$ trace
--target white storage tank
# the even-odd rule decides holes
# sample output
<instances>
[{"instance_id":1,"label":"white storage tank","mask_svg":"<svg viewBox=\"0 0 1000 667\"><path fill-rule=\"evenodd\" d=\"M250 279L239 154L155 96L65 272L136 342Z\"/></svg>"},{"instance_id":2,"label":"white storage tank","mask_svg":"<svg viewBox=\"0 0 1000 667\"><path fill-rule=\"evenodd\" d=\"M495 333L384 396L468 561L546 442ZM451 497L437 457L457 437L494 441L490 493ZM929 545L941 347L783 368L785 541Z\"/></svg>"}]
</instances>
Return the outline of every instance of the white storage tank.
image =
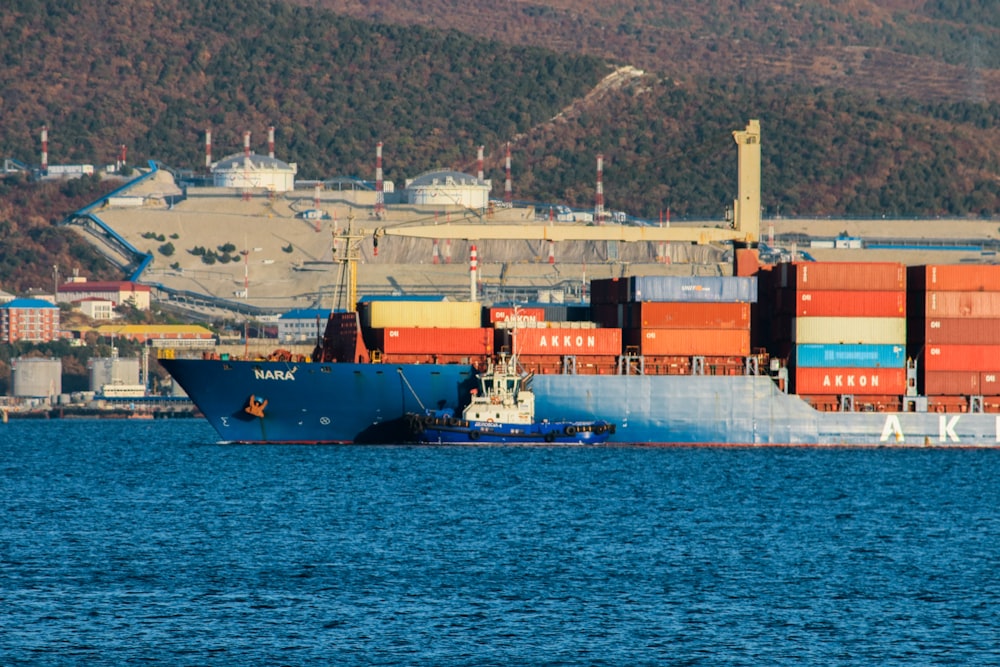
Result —
<instances>
[{"instance_id":1,"label":"white storage tank","mask_svg":"<svg viewBox=\"0 0 1000 667\"><path fill-rule=\"evenodd\" d=\"M451 206L474 209L485 209L488 205L491 180L481 180L474 176L455 171L442 170L427 172L407 181L405 186L407 203L424 206L446 207Z\"/></svg>"},{"instance_id":2,"label":"white storage tank","mask_svg":"<svg viewBox=\"0 0 1000 667\"><path fill-rule=\"evenodd\" d=\"M94 357L88 363L90 381L89 385L90 391L100 393L105 385L140 385L140 360L128 358L100 358Z\"/></svg>"},{"instance_id":3,"label":"white storage tank","mask_svg":"<svg viewBox=\"0 0 1000 667\"><path fill-rule=\"evenodd\" d=\"M18 358L12 360L13 380L13 396L27 398L49 398L59 396L62 392L62 364L61 359L53 358Z\"/></svg>"}]
</instances>

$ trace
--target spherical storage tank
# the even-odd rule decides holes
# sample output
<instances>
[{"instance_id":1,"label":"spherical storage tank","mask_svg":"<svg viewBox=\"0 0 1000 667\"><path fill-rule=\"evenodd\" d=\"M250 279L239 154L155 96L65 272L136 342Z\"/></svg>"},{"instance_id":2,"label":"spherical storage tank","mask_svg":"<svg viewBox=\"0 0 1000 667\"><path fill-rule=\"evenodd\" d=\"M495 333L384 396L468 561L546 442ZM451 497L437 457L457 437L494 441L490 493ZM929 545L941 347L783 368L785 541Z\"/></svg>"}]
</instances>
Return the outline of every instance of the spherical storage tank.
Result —
<instances>
[{"instance_id":1,"label":"spherical storage tank","mask_svg":"<svg viewBox=\"0 0 1000 667\"><path fill-rule=\"evenodd\" d=\"M444 170L427 172L415 178L406 181L406 197L407 203L416 205L453 206L475 209L487 208L491 186L490 180L481 180L476 177L455 171Z\"/></svg>"},{"instance_id":2,"label":"spherical storage tank","mask_svg":"<svg viewBox=\"0 0 1000 667\"><path fill-rule=\"evenodd\" d=\"M90 372L90 391L101 392L104 385L138 385L140 378L140 359L104 358L92 358L88 364Z\"/></svg>"},{"instance_id":3,"label":"spherical storage tank","mask_svg":"<svg viewBox=\"0 0 1000 667\"><path fill-rule=\"evenodd\" d=\"M57 396L62 393L62 364L61 359L42 358L19 358L12 360L13 378L13 396L20 397L46 398Z\"/></svg>"}]
</instances>

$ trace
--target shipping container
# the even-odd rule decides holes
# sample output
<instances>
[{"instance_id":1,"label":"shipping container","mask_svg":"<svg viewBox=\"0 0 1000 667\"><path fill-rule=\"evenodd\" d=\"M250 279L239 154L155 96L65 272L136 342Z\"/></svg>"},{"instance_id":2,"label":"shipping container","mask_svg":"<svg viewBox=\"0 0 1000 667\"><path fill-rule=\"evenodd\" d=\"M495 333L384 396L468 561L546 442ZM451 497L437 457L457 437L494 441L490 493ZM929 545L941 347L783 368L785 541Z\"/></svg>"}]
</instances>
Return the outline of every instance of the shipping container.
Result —
<instances>
[{"instance_id":1,"label":"shipping container","mask_svg":"<svg viewBox=\"0 0 1000 667\"><path fill-rule=\"evenodd\" d=\"M758 295L757 277L699 276L636 276L631 278L630 301L708 302L741 302L756 303Z\"/></svg>"},{"instance_id":2,"label":"shipping container","mask_svg":"<svg viewBox=\"0 0 1000 667\"><path fill-rule=\"evenodd\" d=\"M805 291L783 290L778 293L779 308L782 312L800 317L904 317L906 313L906 292L901 290L891 291L831 290L813 290Z\"/></svg>"},{"instance_id":3,"label":"shipping container","mask_svg":"<svg viewBox=\"0 0 1000 667\"><path fill-rule=\"evenodd\" d=\"M915 305L915 315L921 315L927 319L936 318L970 318L981 319L1000 318L1000 292L983 292L961 291L941 292L935 291L931 292L918 293L910 298L911 302L918 301Z\"/></svg>"},{"instance_id":4,"label":"shipping container","mask_svg":"<svg viewBox=\"0 0 1000 667\"><path fill-rule=\"evenodd\" d=\"M623 327L632 328L719 329L747 329L750 325L750 304L745 302L634 302L623 306Z\"/></svg>"},{"instance_id":5,"label":"shipping container","mask_svg":"<svg viewBox=\"0 0 1000 667\"><path fill-rule=\"evenodd\" d=\"M942 318L935 318L916 322L912 320L907 321L910 344L957 344L980 345L1000 345L1000 319Z\"/></svg>"},{"instance_id":6,"label":"shipping container","mask_svg":"<svg viewBox=\"0 0 1000 667\"><path fill-rule=\"evenodd\" d=\"M375 328L406 328L429 327L460 328L480 328L482 323L482 306L477 302L459 302L412 300L373 300L360 303L361 326Z\"/></svg>"},{"instance_id":7,"label":"shipping container","mask_svg":"<svg viewBox=\"0 0 1000 667\"><path fill-rule=\"evenodd\" d=\"M908 283L911 291L973 291L1000 292L1000 265L964 264L962 265L937 265L913 266L908 268Z\"/></svg>"},{"instance_id":8,"label":"shipping container","mask_svg":"<svg viewBox=\"0 0 1000 667\"><path fill-rule=\"evenodd\" d=\"M818 395L902 395L906 390L905 369L837 368L796 368L793 373L793 389L797 394Z\"/></svg>"},{"instance_id":9,"label":"shipping container","mask_svg":"<svg viewBox=\"0 0 1000 667\"><path fill-rule=\"evenodd\" d=\"M967 396L980 395L980 373L973 371L928 371L923 373L923 383L920 390L923 395L952 396Z\"/></svg>"},{"instance_id":10,"label":"shipping container","mask_svg":"<svg viewBox=\"0 0 1000 667\"><path fill-rule=\"evenodd\" d=\"M394 328L372 329L373 343L370 347L381 350L384 354L440 354L463 355L487 355L493 353L493 328Z\"/></svg>"},{"instance_id":11,"label":"shipping container","mask_svg":"<svg viewBox=\"0 0 1000 667\"><path fill-rule=\"evenodd\" d=\"M750 352L750 333L748 329L642 329L634 328L624 330L625 347L635 347L641 355L707 356L747 356Z\"/></svg>"},{"instance_id":12,"label":"shipping container","mask_svg":"<svg viewBox=\"0 0 1000 667\"><path fill-rule=\"evenodd\" d=\"M799 317L792 320L792 340L799 344L873 344L906 345L906 318L843 317Z\"/></svg>"},{"instance_id":13,"label":"shipping container","mask_svg":"<svg viewBox=\"0 0 1000 667\"><path fill-rule=\"evenodd\" d=\"M943 370L950 371L957 371L961 370L989 372L1000 371L1000 345L928 345L924 348L922 368L926 371Z\"/></svg>"},{"instance_id":14,"label":"shipping container","mask_svg":"<svg viewBox=\"0 0 1000 667\"><path fill-rule=\"evenodd\" d=\"M797 367L826 368L905 368L906 354L904 345L838 344L801 344L796 346L795 357Z\"/></svg>"},{"instance_id":15,"label":"shipping container","mask_svg":"<svg viewBox=\"0 0 1000 667\"><path fill-rule=\"evenodd\" d=\"M991 372L984 372L980 374L980 394L986 396L1000 396L1000 371L993 371Z\"/></svg>"},{"instance_id":16,"label":"shipping container","mask_svg":"<svg viewBox=\"0 0 1000 667\"><path fill-rule=\"evenodd\" d=\"M519 322L536 322L545 320L545 312L544 308L536 307L495 306L489 309L489 323L504 322L508 322L515 319Z\"/></svg>"},{"instance_id":17,"label":"shipping container","mask_svg":"<svg viewBox=\"0 0 1000 667\"><path fill-rule=\"evenodd\" d=\"M528 328L519 330L513 335L512 350L519 355L620 355L622 350L622 331L618 329L604 328L583 329Z\"/></svg>"},{"instance_id":18,"label":"shipping container","mask_svg":"<svg viewBox=\"0 0 1000 667\"><path fill-rule=\"evenodd\" d=\"M779 265L779 286L800 291L833 290L888 291L906 290L906 268L903 264L883 262L801 262Z\"/></svg>"},{"instance_id":19,"label":"shipping container","mask_svg":"<svg viewBox=\"0 0 1000 667\"><path fill-rule=\"evenodd\" d=\"M591 304L617 304L626 302L630 300L631 286L630 278L612 278L608 279L594 279L590 281L590 298Z\"/></svg>"},{"instance_id":20,"label":"shipping container","mask_svg":"<svg viewBox=\"0 0 1000 667\"><path fill-rule=\"evenodd\" d=\"M623 328L625 325L625 310L629 305L625 304L597 303L591 305L591 318L599 327L614 328Z\"/></svg>"}]
</instances>

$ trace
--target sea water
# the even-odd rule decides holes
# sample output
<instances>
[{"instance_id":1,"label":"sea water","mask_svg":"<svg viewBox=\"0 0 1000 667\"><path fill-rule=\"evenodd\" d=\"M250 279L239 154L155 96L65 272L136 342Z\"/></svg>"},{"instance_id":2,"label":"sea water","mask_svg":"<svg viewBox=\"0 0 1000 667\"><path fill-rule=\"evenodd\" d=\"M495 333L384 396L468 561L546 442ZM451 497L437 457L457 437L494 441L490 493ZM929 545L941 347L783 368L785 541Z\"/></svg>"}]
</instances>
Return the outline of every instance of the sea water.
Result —
<instances>
[{"instance_id":1,"label":"sea water","mask_svg":"<svg viewBox=\"0 0 1000 667\"><path fill-rule=\"evenodd\" d=\"M0 427L0 665L537 665L914 665L1000 664L1000 451L902 449L454 447L374 446L242 446L221 444L203 421L13 421Z\"/></svg>"}]
</instances>

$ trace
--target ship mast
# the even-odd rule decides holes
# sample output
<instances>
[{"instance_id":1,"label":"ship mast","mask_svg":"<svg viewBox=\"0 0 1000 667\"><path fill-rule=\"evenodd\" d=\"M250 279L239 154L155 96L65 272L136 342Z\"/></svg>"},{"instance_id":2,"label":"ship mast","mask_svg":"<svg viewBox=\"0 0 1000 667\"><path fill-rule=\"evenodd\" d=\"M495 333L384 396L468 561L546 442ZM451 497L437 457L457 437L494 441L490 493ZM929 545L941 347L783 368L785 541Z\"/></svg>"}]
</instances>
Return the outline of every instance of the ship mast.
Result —
<instances>
[{"instance_id":1,"label":"ship mast","mask_svg":"<svg viewBox=\"0 0 1000 667\"><path fill-rule=\"evenodd\" d=\"M347 312L355 312L357 299L357 266L360 258L361 244L364 238L364 229L354 227L355 217L352 212L348 217L348 225L339 236L335 230L333 236L333 250L335 258L339 265L337 283L333 306L333 310L341 309Z\"/></svg>"}]
</instances>

